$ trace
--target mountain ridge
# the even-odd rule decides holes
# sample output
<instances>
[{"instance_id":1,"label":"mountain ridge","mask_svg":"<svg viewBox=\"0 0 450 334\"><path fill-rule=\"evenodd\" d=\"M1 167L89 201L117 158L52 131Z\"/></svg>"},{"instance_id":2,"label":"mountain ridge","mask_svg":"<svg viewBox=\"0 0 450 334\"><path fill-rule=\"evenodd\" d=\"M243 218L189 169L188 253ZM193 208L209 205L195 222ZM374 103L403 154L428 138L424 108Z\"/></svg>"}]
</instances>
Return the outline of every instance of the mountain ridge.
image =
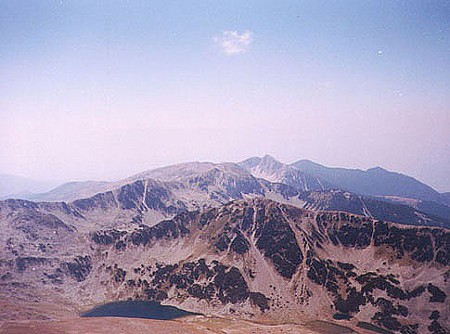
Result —
<instances>
[{"instance_id":1,"label":"mountain ridge","mask_svg":"<svg viewBox=\"0 0 450 334\"><path fill-rule=\"evenodd\" d=\"M19 196L26 196L36 192L39 192L51 190L58 183L53 181L40 181L29 178L16 175L8 174L4 173L0 173L0 199L5 198L14 194L19 194Z\"/></svg>"},{"instance_id":2,"label":"mountain ridge","mask_svg":"<svg viewBox=\"0 0 450 334\"><path fill-rule=\"evenodd\" d=\"M389 171L381 167L376 167L365 170L327 167L307 160L300 160L290 165L306 173L321 178L339 188L361 194L373 196L381 196L385 195L398 196L438 202L441 202L441 194L431 187L421 182L410 176L399 173Z\"/></svg>"},{"instance_id":3,"label":"mountain ridge","mask_svg":"<svg viewBox=\"0 0 450 334\"><path fill-rule=\"evenodd\" d=\"M259 169L259 173L252 172L258 178L262 176L261 172L265 173L266 179L271 182L285 182L290 183L293 179L297 178L297 182L303 178L303 185L297 188L303 188L303 190L320 190L338 188L365 195L378 196L390 196L399 195L394 192L386 192L378 194L362 189L349 187L341 182L330 182L315 175L314 169L327 170L335 173L338 172L362 174L368 173L375 174L380 173L400 176L418 183L425 188L426 196L417 195L406 197L428 200L432 197L432 201L440 203L449 206L450 202L446 193L439 193L431 187L409 176L394 172L390 172L381 167L375 167L365 170L357 169L339 168L327 167L306 159L300 160L291 164L284 164L269 155L261 157L252 157L238 163L226 162L222 163L200 162L193 162L183 163L157 168L139 173L121 180L109 182L113 187L133 180L149 178L164 179L163 173L173 170L178 173L177 177L180 177L180 167L186 167L192 171L195 169L194 166L210 166L238 165L251 172L252 168L264 166L264 170ZM46 193L34 193L28 189L28 192L14 195L12 191L5 191L13 198L42 201L69 201L78 198L91 196L106 189L108 182L104 181L75 181L62 184ZM76 185L82 188L84 183L86 189L81 189L79 194L72 194L65 196L61 189L65 188L68 190ZM306 175L296 173L293 168L304 172ZM307 183L308 179L311 183L310 187ZM89 185L94 186L93 189L89 189ZM292 177L292 174L297 174L297 177ZM271 165L270 171L266 168ZM102 183L105 187L101 188Z\"/></svg>"},{"instance_id":4,"label":"mountain ridge","mask_svg":"<svg viewBox=\"0 0 450 334\"><path fill-rule=\"evenodd\" d=\"M270 157L264 157L269 164L276 167L275 171L284 183L275 183L255 177L251 171L238 164L230 163L186 163L165 167L139 174L115 183L93 183L104 191L91 196L70 201L65 204L87 217L97 217L96 223L110 225L114 222L126 225L142 223L151 225L165 218L170 218L179 211L200 209L220 206L232 200L248 198L257 196L266 197L302 208L314 208L320 210L340 210L358 214L365 214L376 218L406 224L421 225L450 226L450 220L421 211L419 207L410 206L406 207L400 203L384 203L378 199L372 199L343 191L331 189L323 190L323 184L316 183L318 190L305 191L304 175L292 167L286 166ZM255 158L256 166L261 167L263 158ZM36 204L41 207L51 208L53 204ZM88 191L94 192L88 182ZM80 185L83 190L83 184L77 183L75 189ZM48 213L55 213L49 208ZM372 207L369 211L366 206Z\"/></svg>"}]
</instances>

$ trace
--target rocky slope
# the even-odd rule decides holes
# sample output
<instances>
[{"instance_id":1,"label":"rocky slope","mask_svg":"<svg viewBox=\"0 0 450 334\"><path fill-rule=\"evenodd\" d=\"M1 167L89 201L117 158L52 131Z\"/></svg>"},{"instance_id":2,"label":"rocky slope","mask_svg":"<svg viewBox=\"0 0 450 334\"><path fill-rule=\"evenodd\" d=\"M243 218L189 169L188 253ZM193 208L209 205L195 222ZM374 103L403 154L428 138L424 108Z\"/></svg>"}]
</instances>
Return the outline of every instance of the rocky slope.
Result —
<instances>
[{"instance_id":1,"label":"rocky slope","mask_svg":"<svg viewBox=\"0 0 450 334\"><path fill-rule=\"evenodd\" d=\"M326 191L312 191L300 193L298 197L304 203L302 207L311 210L326 210L343 211L366 216L397 223L413 225L424 225L450 227L450 220L437 216L428 214L418 209L411 205L406 205L393 201L383 201L378 198L374 198L355 194L347 191L333 189Z\"/></svg>"},{"instance_id":2,"label":"rocky slope","mask_svg":"<svg viewBox=\"0 0 450 334\"><path fill-rule=\"evenodd\" d=\"M328 189L331 187L329 183L322 180L321 179L302 172L295 168L284 164L278 161L269 155L265 155L263 158L255 157L250 158L238 164L257 178L266 180L272 183L280 183L294 188L299 191L320 190Z\"/></svg>"},{"instance_id":3,"label":"rocky slope","mask_svg":"<svg viewBox=\"0 0 450 334\"><path fill-rule=\"evenodd\" d=\"M131 179L119 186L108 191L97 194L91 197L78 199L68 203L62 202L35 202L11 199L0 202L0 219L11 221L26 219L32 222L35 216L43 216L42 221L51 220L63 221L74 226L80 231L94 231L100 228L116 227L125 228L132 228L141 224L152 225L165 218L170 218L181 212L222 205L234 199L242 199L246 196L263 196L268 188L243 170L236 171L228 166L223 167L208 164L205 169L170 182L167 178L159 178L162 180L135 178Z\"/></svg>"},{"instance_id":4,"label":"rocky slope","mask_svg":"<svg viewBox=\"0 0 450 334\"><path fill-rule=\"evenodd\" d=\"M401 204L406 205L415 209L433 216L442 218L448 221L450 220L450 206L447 204L443 204L443 201L439 202L421 200L396 196L377 196L376 199L395 204Z\"/></svg>"},{"instance_id":5,"label":"rocky slope","mask_svg":"<svg viewBox=\"0 0 450 334\"><path fill-rule=\"evenodd\" d=\"M112 227L125 229L132 228L140 224L152 225L163 219L172 218L177 214L189 210L200 210L223 205L232 200L259 197L263 197L310 210L331 210L348 212L405 224L439 226L449 226L449 222L427 214L408 206L393 204L338 190L328 190L303 192L299 189L282 183L273 183L263 179L258 179L236 164L220 164L196 163L194 164L182 164L154 171L150 174L135 176L115 188L88 198L78 199L68 203L62 202L33 202L21 200L8 200L0 202L0 209L15 211L14 215L29 216L44 215L72 224L82 231L94 231L98 229ZM143 178L153 176L159 180Z\"/></svg>"},{"instance_id":6,"label":"rocky slope","mask_svg":"<svg viewBox=\"0 0 450 334\"><path fill-rule=\"evenodd\" d=\"M46 204L32 208L33 214L24 209L30 202L22 202L19 208L5 201L0 207L1 236L0 289L2 299L25 305L13 312L11 305L4 307L4 317L38 317L39 311L30 306L30 298L40 303L50 303L56 299L75 310L109 300L130 299L149 299L180 306L185 309L203 313L277 322L292 322L314 319L342 322L348 325L376 326L397 333L446 333L448 320L449 264L450 234L445 228L411 227L378 221L368 217L341 212L321 212L305 210L265 199L256 199L234 201L216 208L182 212L173 218L154 225L136 224L123 229L117 227L87 228L84 215L66 220L47 213ZM139 196L133 201L134 188L129 188L125 200L119 201L122 206L141 204ZM66 208L66 217L77 216L81 211L73 212L71 206ZM90 199L89 203L77 204L79 209L84 205L86 210L96 199Z\"/></svg>"},{"instance_id":7,"label":"rocky slope","mask_svg":"<svg viewBox=\"0 0 450 334\"><path fill-rule=\"evenodd\" d=\"M317 206L314 199L306 193L313 192L326 193L328 197L338 196L335 190L351 191L353 195L366 198L370 203L374 199L393 204L400 204L399 207L372 202L381 209L372 211L379 213L386 212L394 213L387 215L371 215L377 218L391 220L402 223L406 221L410 223L442 226L450 223L450 208L444 194L440 194L431 188L407 176L378 169L366 171L328 168L305 160L289 165L284 164L267 155L261 158L255 156L238 164L227 163L192 162L174 165L144 172L123 180L112 182L91 181L66 183L46 193L21 195L13 198L22 198L35 201L72 201L91 197L99 193L113 192L117 189L132 184L137 181L147 182L147 180L158 181L169 192L174 193L189 209L220 205L229 200L243 198L243 196L263 196L280 201L287 201L295 206L313 208ZM333 209L346 211L347 207L336 207L339 197L333 200ZM438 201L419 199L425 196L432 197ZM411 197L401 197L398 193L406 194ZM415 214L418 218L411 220L411 214ZM412 208L406 210L402 204ZM305 198L313 201L305 203ZM362 206L357 209L363 213ZM160 215L156 218L168 217Z\"/></svg>"},{"instance_id":8,"label":"rocky slope","mask_svg":"<svg viewBox=\"0 0 450 334\"><path fill-rule=\"evenodd\" d=\"M255 177L274 184L282 184L298 192L302 200L306 200L305 207L348 211L354 213L367 214L376 218L390 220L401 223L450 226L450 207L442 200L444 195L439 193L430 187L410 177L400 174L387 171L381 168L375 168L365 171L340 168L329 168L306 160L302 160L290 165L284 164L267 155L261 158L253 157L242 162L239 164ZM342 193L351 194L352 198L349 204L342 200ZM394 204L400 204L400 206L384 205L378 201ZM373 207L372 214L366 209L369 205ZM318 197L322 197L319 206L317 202ZM328 204L323 201L326 196ZM299 205L293 201L292 204Z\"/></svg>"}]
</instances>

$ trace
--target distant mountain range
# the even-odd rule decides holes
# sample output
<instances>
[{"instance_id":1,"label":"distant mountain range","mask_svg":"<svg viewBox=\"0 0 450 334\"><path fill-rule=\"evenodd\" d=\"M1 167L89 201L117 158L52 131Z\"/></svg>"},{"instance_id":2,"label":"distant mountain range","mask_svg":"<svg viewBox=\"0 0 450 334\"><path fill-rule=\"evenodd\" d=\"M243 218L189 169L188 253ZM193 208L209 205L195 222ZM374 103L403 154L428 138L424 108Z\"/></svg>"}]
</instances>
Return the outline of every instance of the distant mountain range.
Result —
<instances>
[{"instance_id":1,"label":"distant mountain range","mask_svg":"<svg viewBox=\"0 0 450 334\"><path fill-rule=\"evenodd\" d=\"M365 171L356 169L334 168L326 167L308 160L300 160L290 165L302 172L326 181L338 188L360 194L372 196L394 196L400 198L406 198L446 203L445 195L441 194L429 186L409 176L398 173L388 171L380 167L371 168Z\"/></svg>"},{"instance_id":2,"label":"distant mountain range","mask_svg":"<svg viewBox=\"0 0 450 334\"><path fill-rule=\"evenodd\" d=\"M193 204L198 194L192 195L192 185L198 183L197 189L207 192L207 200L201 195L202 200L197 201L197 208L202 207L221 204L233 199L241 199L243 195L256 196L263 196L301 207L316 208L323 210L334 210L362 214L399 223L419 224L445 226L450 225L450 193L441 194L432 188L411 177L385 170L379 167L364 171L355 169L331 168L306 160L301 160L289 165L280 162L270 156L261 157L253 157L238 163L223 163L217 164L205 162L184 163L143 172L122 180L113 182L95 181L74 182L66 183L44 193L24 193L10 197L35 201L68 202L91 197L97 194L114 190L138 180L155 180L166 184L171 183L170 188L176 183L181 184L176 192L180 193L180 188L189 189L188 193L181 196L187 208L196 208ZM212 183L217 189L211 192Z\"/></svg>"},{"instance_id":3,"label":"distant mountain range","mask_svg":"<svg viewBox=\"0 0 450 334\"><path fill-rule=\"evenodd\" d=\"M62 201L72 201L81 198L85 198L90 197L98 193L104 192L111 188L113 183L104 181L80 181L76 182L70 182L62 184L51 190L47 192L41 193L30 193L25 195L17 198L38 201L49 201L53 202Z\"/></svg>"},{"instance_id":4,"label":"distant mountain range","mask_svg":"<svg viewBox=\"0 0 450 334\"><path fill-rule=\"evenodd\" d=\"M35 200L9 199L0 201L0 298L2 320L49 319L74 315L78 311L106 301L129 300L151 300L173 305L199 313L281 324L303 323L314 320L338 322L360 333L360 328L373 329L380 333L411 334L439 334L448 332L448 270L450 263L450 221L444 193L436 195L433 189L409 177L379 169L365 171L333 169L306 162L286 165L269 156L251 158L239 163L190 162L150 170L113 183L92 181L69 183L35 196Z\"/></svg>"},{"instance_id":5,"label":"distant mountain range","mask_svg":"<svg viewBox=\"0 0 450 334\"><path fill-rule=\"evenodd\" d=\"M50 190L55 187L59 183L52 181L39 181L19 176L7 174L0 174L0 198L8 198L12 197L17 198L22 198L24 199L34 195L34 193L39 193L46 192Z\"/></svg>"}]
</instances>

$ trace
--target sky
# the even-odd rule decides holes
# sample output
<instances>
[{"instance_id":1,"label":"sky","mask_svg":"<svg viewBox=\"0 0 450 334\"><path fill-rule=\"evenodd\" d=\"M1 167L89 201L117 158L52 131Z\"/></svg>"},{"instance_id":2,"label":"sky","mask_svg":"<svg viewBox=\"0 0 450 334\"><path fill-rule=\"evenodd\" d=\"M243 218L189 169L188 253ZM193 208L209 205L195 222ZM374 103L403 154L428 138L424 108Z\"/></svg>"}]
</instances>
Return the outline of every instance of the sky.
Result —
<instances>
[{"instance_id":1,"label":"sky","mask_svg":"<svg viewBox=\"0 0 450 334\"><path fill-rule=\"evenodd\" d=\"M152 168L187 161L240 161L251 156L269 154L287 164L305 158L325 165L365 169L377 166L413 176L441 191L450 191L450 1L90 1L0 0L0 172L47 180L115 180Z\"/></svg>"}]
</instances>

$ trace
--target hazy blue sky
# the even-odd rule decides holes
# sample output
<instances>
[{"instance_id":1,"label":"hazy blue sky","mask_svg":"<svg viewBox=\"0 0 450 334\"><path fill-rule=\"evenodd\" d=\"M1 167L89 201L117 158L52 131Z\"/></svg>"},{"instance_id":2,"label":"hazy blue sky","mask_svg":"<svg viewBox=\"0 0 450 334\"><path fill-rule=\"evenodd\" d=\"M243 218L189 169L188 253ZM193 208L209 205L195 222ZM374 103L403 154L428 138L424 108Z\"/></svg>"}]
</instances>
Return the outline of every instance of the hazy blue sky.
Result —
<instances>
[{"instance_id":1,"label":"hazy blue sky","mask_svg":"<svg viewBox=\"0 0 450 334\"><path fill-rule=\"evenodd\" d=\"M253 155L270 154L286 163L305 158L331 166L369 168L377 165L414 176L442 191L450 191L450 1L100 1L0 1L0 171L41 179L116 179L147 169L183 161L238 161Z\"/></svg>"}]
</instances>

